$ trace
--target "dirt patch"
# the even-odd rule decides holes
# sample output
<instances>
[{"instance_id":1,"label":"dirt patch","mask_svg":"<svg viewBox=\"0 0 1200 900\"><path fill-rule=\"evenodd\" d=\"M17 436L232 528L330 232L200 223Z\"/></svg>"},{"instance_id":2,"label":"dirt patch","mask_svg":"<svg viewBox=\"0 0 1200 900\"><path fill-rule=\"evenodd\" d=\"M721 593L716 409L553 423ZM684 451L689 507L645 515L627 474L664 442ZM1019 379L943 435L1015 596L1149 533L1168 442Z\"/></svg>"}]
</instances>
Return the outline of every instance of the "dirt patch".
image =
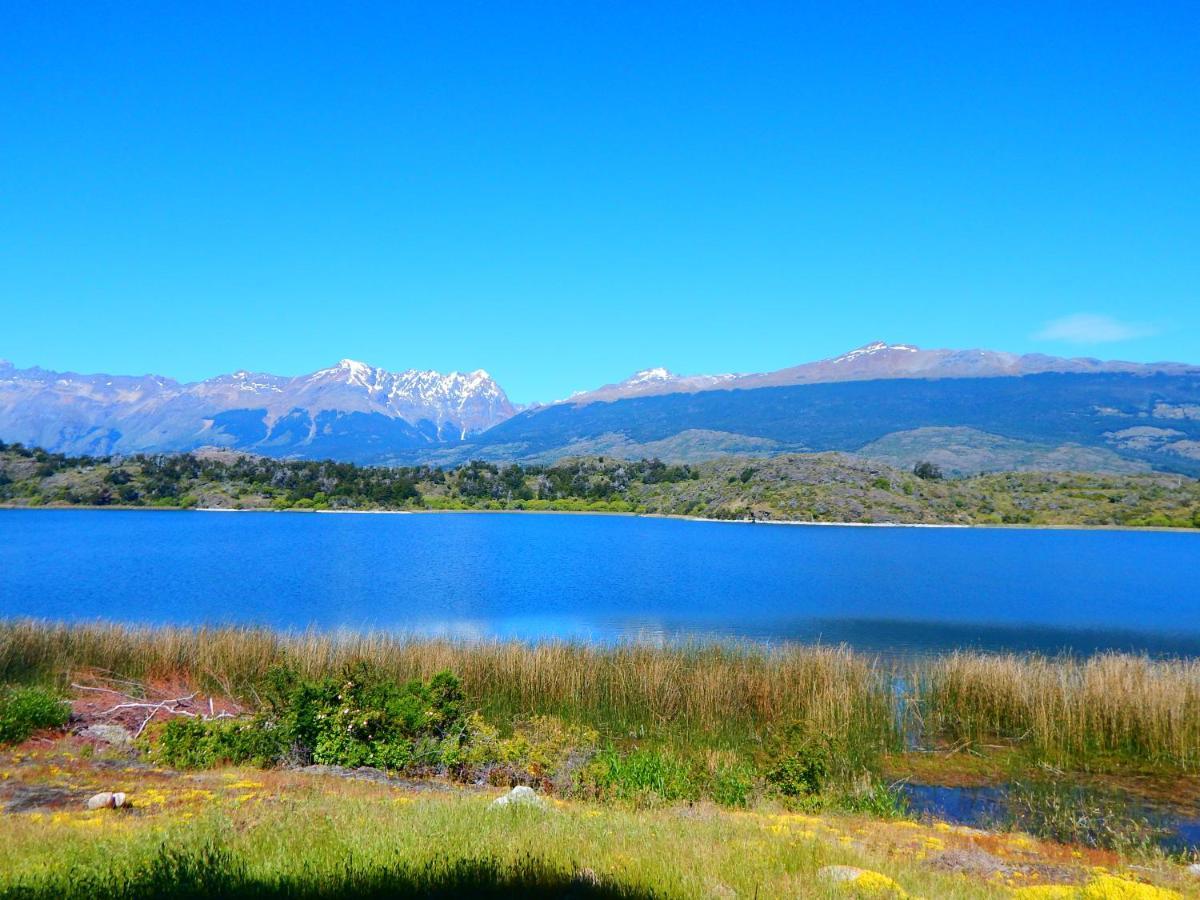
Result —
<instances>
[{"instance_id":1,"label":"dirt patch","mask_svg":"<svg viewBox=\"0 0 1200 900\"><path fill-rule=\"evenodd\" d=\"M466 791L481 791L479 787L460 784L450 784L442 781L409 779L389 774L379 769L368 767L350 768L334 765L311 765L290 770L305 775L332 777L362 781L389 786L419 793L460 793Z\"/></svg>"},{"instance_id":2,"label":"dirt patch","mask_svg":"<svg viewBox=\"0 0 1200 900\"><path fill-rule=\"evenodd\" d=\"M1059 883L1081 882L1083 875L1079 868L1075 868L1044 863L1016 862L999 857L978 847L952 849L938 854L930 859L929 863L934 868L984 879L1007 878L1017 875L1035 881Z\"/></svg>"},{"instance_id":3,"label":"dirt patch","mask_svg":"<svg viewBox=\"0 0 1200 900\"><path fill-rule=\"evenodd\" d=\"M86 791L73 790L51 785L9 781L0 782L0 808L6 813L19 813L39 811L49 811L81 807L89 795Z\"/></svg>"},{"instance_id":4,"label":"dirt patch","mask_svg":"<svg viewBox=\"0 0 1200 900\"><path fill-rule=\"evenodd\" d=\"M177 717L226 718L244 715L247 710L227 696L202 693L184 681L163 679L141 683L90 673L76 676L71 685L71 729L77 733L98 733L108 726L123 728L133 738L139 736L153 723Z\"/></svg>"}]
</instances>

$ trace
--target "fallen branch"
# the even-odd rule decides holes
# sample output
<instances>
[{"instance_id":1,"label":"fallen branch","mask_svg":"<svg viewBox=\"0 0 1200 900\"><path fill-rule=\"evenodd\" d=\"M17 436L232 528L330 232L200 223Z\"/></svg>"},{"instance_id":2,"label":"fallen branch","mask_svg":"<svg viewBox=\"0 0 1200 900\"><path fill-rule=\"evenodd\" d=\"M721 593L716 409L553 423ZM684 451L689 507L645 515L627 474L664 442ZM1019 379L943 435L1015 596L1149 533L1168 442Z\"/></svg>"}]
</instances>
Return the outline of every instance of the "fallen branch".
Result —
<instances>
[{"instance_id":1,"label":"fallen branch","mask_svg":"<svg viewBox=\"0 0 1200 900\"><path fill-rule=\"evenodd\" d=\"M122 710L149 710L132 736L135 739L139 737L154 718L161 712L173 716L183 716L210 721L229 718L237 718L235 714L226 711L216 712L213 697L208 697L208 715L193 711L184 707L191 705L197 696L197 691L185 696L155 700L140 699L127 693L109 688L72 683L71 688L80 691L89 691L108 694L121 698L124 702L119 703L97 714L109 720ZM144 694L144 687L130 682L135 687L141 688Z\"/></svg>"}]
</instances>

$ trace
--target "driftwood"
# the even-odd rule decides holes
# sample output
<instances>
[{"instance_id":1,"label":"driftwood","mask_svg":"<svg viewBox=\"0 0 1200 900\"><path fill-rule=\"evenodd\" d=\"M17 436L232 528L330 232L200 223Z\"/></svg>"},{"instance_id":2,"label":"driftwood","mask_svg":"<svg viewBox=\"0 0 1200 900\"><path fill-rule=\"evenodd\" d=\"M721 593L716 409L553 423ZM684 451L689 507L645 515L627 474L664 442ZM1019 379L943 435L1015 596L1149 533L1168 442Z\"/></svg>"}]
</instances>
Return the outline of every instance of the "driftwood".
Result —
<instances>
[{"instance_id":1,"label":"driftwood","mask_svg":"<svg viewBox=\"0 0 1200 900\"><path fill-rule=\"evenodd\" d=\"M123 710L143 710L147 712L132 737L136 739L160 712L170 716L182 716L210 721L237 717L233 714L225 711L216 712L212 698L208 697L208 714L192 711L193 704L198 692L193 692L185 696L155 700L138 697L126 692L109 688L72 683L71 687L76 690L98 692L112 695L123 701L97 714L108 719ZM125 682L140 687L133 682ZM143 687L142 694L146 693Z\"/></svg>"}]
</instances>

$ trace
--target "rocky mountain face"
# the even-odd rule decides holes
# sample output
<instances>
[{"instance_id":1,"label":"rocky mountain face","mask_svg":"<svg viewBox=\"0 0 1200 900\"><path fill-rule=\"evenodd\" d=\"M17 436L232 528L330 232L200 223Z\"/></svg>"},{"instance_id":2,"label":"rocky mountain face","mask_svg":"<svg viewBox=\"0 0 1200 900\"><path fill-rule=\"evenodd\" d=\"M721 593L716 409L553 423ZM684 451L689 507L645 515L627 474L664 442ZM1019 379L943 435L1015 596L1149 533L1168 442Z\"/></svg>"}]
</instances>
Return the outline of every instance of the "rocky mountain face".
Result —
<instances>
[{"instance_id":1,"label":"rocky mountain face","mask_svg":"<svg viewBox=\"0 0 1200 900\"><path fill-rule=\"evenodd\" d=\"M486 372L389 371L351 360L297 378L241 371L186 385L160 376L81 375L0 365L0 438L75 454L153 452L218 447L278 457L331 458L364 463L456 463L471 459L548 461L579 454L692 462L731 454L761 455L837 450L905 466L918 459L935 461L950 474L1025 468L1122 472L1159 469L1200 475L1200 367L1177 363L1146 364L1012 354L985 350L923 350L912 345L875 342L832 358L765 373L682 376L658 367L557 403L518 410Z\"/></svg>"},{"instance_id":2,"label":"rocky mountain face","mask_svg":"<svg viewBox=\"0 0 1200 900\"><path fill-rule=\"evenodd\" d=\"M592 455L694 461L732 453L766 456L780 453L842 451L903 466L931 459L953 474L1012 469L1041 469L1120 472L1154 469L1200 475L1200 373L1151 372L1144 374L1117 372L1047 372L1016 376L851 379L734 390L723 389L626 397L606 402L563 403L519 414L480 434L461 448L436 451L438 462L483 458L546 462L568 456Z\"/></svg>"},{"instance_id":3,"label":"rocky mountain face","mask_svg":"<svg viewBox=\"0 0 1200 900\"><path fill-rule=\"evenodd\" d=\"M1200 374L1200 366L1169 362L1147 364L1086 358L1062 358L1039 354L1016 354L980 349L962 350L940 349L925 350L910 344L892 344L876 341L835 357L764 373L680 376L661 368L642 371L621 382L574 395L561 402L577 404L653 395L714 390L740 390L794 385L905 378L914 379L1009 377L1048 373L1096 374L1106 373L1153 374Z\"/></svg>"},{"instance_id":4,"label":"rocky mountain face","mask_svg":"<svg viewBox=\"0 0 1200 900\"><path fill-rule=\"evenodd\" d=\"M241 371L186 385L160 376L77 375L0 363L0 438L71 453L119 453L182 450L206 446L228 447L279 456L336 455L363 460L389 447L411 447L460 441L511 416L516 411L501 388L485 371L443 374L433 371L393 372L344 359L336 365L298 378Z\"/></svg>"}]
</instances>

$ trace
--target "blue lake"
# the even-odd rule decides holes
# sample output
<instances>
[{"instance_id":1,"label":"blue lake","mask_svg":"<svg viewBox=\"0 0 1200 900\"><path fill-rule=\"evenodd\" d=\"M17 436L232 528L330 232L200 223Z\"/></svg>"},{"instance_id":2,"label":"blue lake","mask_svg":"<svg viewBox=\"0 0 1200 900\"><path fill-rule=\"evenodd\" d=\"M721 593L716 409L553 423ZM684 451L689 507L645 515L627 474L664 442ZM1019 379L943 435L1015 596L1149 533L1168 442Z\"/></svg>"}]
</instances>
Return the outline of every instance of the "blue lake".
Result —
<instances>
[{"instance_id":1,"label":"blue lake","mask_svg":"<svg viewBox=\"0 0 1200 900\"><path fill-rule=\"evenodd\" d=\"M0 510L0 616L179 624L260 624L284 628L375 629L469 637L661 640L690 635L847 644L887 654L938 651L957 647L1078 652L1117 649L1200 656L1200 533L987 529L797 527L600 516L523 514L350 515L73 510Z\"/></svg>"}]
</instances>

